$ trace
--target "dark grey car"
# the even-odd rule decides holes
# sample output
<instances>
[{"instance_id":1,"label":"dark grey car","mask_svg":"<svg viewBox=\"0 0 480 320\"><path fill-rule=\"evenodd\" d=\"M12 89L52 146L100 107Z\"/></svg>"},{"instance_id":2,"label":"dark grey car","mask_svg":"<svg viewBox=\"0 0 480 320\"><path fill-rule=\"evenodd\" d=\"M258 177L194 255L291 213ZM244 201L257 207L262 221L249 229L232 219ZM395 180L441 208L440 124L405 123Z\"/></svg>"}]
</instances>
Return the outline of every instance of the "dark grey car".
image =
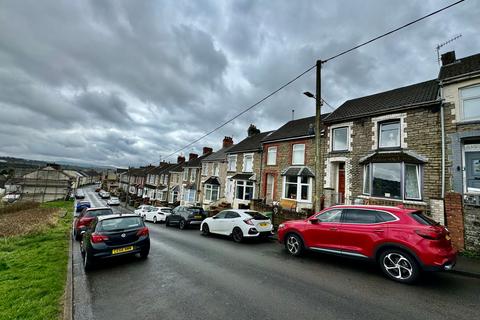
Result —
<instances>
[{"instance_id":1,"label":"dark grey car","mask_svg":"<svg viewBox=\"0 0 480 320\"><path fill-rule=\"evenodd\" d=\"M202 207L186 206L178 206L172 210L172 214L166 218L166 226L168 227L174 225L178 226L180 229L184 229L189 226L194 225L199 226L204 219L206 218L206 214Z\"/></svg>"}]
</instances>

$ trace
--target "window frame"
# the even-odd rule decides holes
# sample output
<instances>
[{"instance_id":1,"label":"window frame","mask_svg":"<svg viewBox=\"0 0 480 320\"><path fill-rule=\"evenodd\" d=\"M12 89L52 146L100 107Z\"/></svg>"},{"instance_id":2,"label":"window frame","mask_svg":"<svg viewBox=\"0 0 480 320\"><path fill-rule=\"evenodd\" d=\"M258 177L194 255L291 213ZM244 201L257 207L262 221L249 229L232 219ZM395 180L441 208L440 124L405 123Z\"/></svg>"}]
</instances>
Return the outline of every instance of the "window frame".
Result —
<instances>
[{"instance_id":1,"label":"window frame","mask_svg":"<svg viewBox=\"0 0 480 320\"><path fill-rule=\"evenodd\" d=\"M242 172L250 173L253 172L254 168L254 154L252 153L247 153L243 155L243 163ZM250 168L247 168L247 163L246 159L249 158L251 158L251 169L250 171L246 171Z\"/></svg>"},{"instance_id":2,"label":"window frame","mask_svg":"<svg viewBox=\"0 0 480 320\"><path fill-rule=\"evenodd\" d=\"M253 181L243 180L236 180L235 187L235 199L238 200L245 201L249 201L253 199L255 194L255 184ZM245 197L247 188L252 188L252 196L250 199L246 199ZM238 198L238 191L237 193L238 188L239 187L243 188L243 196L242 198ZM247 185L247 183L251 183L251 185Z\"/></svg>"},{"instance_id":3,"label":"window frame","mask_svg":"<svg viewBox=\"0 0 480 320\"><path fill-rule=\"evenodd\" d=\"M212 176L219 177L220 173L220 168L219 163L215 162L213 163L212 164Z\"/></svg>"},{"instance_id":4,"label":"window frame","mask_svg":"<svg viewBox=\"0 0 480 320\"><path fill-rule=\"evenodd\" d=\"M480 84L475 84L469 86L463 87L458 89L459 93L460 107L459 114L461 122L462 121L476 121L480 120L480 116L475 118L465 118L465 116L464 101L469 100L478 100L480 106L480 92L478 95L471 97L465 98L462 96L462 92L468 89L474 88L478 87L480 90Z\"/></svg>"},{"instance_id":5,"label":"window frame","mask_svg":"<svg viewBox=\"0 0 480 320\"><path fill-rule=\"evenodd\" d=\"M277 154L278 150L277 146L271 146L267 148L267 162L266 164L270 166L275 166L277 163ZM274 153L273 160L271 157L271 153Z\"/></svg>"},{"instance_id":6,"label":"window frame","mask_svg":"<svg viewBox=\"0 0 480 320\"><path fill-rule=\"evenodd\" d=\"M292 144L291 151L292 151L291 162L292 165L305 165L305 160L306 156L305 155L306 151L306 147L305 143L298 143L296 144ZM294 162L295 152L295 147L298 146L303 146L302 155L302 162Z\"/></svg>"},{"instance_id":7,"label":"window frame","mask_svg":"<svg viewBox=\"0 0 480 320\"><path fill-rule=\"evenodd\" d=\"M331 135L331 151L334 152L344 152L349 151L349 133L350 127L348 126L342 126L338 127L335 127L331 129L332 134ZM347 132L346 137L346 142L345 144L346 148L344 149L335 149L335 131L339 130L342 129L346 129Z\"/></svg>"},{"instance_id":8,"label":"window frame","mask_svg":"<svg viewBox=\"0 0 480 320\"><path fill-rule=\"evenodd\" d=\"M183 174L183 181L188 181L189 175L188 171L190 170L187 168L185 168Z\"/></svg>"},{"instance_id":9,"label":"window frame","mask_svg":"<svg viewBox=\"0 0 480 320\"><path fill-rule=\"evenodd\" d=\"M399 149L402 147L402 120L400 119L388 119L390 120L381 121L377 122L377 130L378 142L377 140L378 149L386 150ZM382 137L381 132L382 134L382 127L383 125L394 124L394 123L398 123L398 146L383 146L381 145Z\"/></svg>"},{"instance_id":10,"label":"window frame","mask_svg":"<svg viewBox=\"0 0 480 320\"><path fill-rule=\"evenodd\" d=\"M228 155L227 158L227 171L230 172L234 172L236 171L237 163L237 156L236 154L234 155ZM230 167L232 167L231 164L233 164L233 168Z\"/></svg>"},{"instance_id":11,"label":"window frame","mask_svg":"<svg viewBox=\"0 0 480 320\"><path fill-rule=\"evenodd\" d=\"M220 186L211 184L205 184L204 199L204 200L213 202L219 200L220 198ZM217 195L216 199L214 199L212 198L214 189L218 190L217 191ZM209 195L209 196L206 195L210 194Z\"/></svg>"},{"instance_id":12,"label":"window frame","mask_svg":"<svg viewBox=\"0 0 480 320\"><path fill-rule=\"evenodd\" d=\"M297 182L287 182L287 177L289 176L283 176L282 195L281 194L282 199L289 200L293 200L297 202L311 203L312 201L313 179L312 177L307 177L307 183L305 183L301 182L301 180L302 176L292 176L297 178ZM287 184L295 184L297 188L297 192L296 197L295 199L286 197L287 188ZM307 186L308 188L307 195L307 199L301 199L301 192L302 186Z\"/></svg>"},{"instance_id":13,"label":"window frame","mask_svg":"<svg viewBox=\"0 0 480 320\"><path fill-rule=\"evenodd\" d=\"M192 168L191 170L190 168L190 182L195 182L196 180L196 168Z\"/></svg>"}]
</instances>

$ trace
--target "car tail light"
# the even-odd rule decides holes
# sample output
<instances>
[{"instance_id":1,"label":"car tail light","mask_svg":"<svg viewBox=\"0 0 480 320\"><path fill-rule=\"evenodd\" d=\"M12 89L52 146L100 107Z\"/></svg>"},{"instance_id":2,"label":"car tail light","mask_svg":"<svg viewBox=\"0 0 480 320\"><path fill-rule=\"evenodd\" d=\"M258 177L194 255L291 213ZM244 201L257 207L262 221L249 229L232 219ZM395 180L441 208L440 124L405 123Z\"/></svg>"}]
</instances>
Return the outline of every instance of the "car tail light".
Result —
<instances>
[{"instance_id":1,"label":"car tail light","mask_svg":"<svg viewBox=\"0 0 480 320\"><path fill-rule=\"evenodd\" d=\"M428 230L415 230L415 233L422 237L426 239L433 240L438 240L442 238L443 234L444 233L439 230L435 229L432 229Z\"/></svg>"},{"instance_id":2,"label":"car tail light","mask_svg":"<svg viewBox=\"0 0 480 320\"><path fill-rule=\"evenodd\" d=\"M90 218L82 218L78 221L77 226L79 228L84 226L88 226L91 222L94 219Z\"/></svg>"},{"instance_id":3,"label":"car tail light","mask_svg":"<svg viewBox=\"0 0 480 320\"><path fill-rule=\"evenodd\" d=\"M149 235L149 231L147 227L144 227L137 232L137 236L147 236Z\"/></svg>"},{"instance_id":4,"label":"car tail light","mask_svg":"<svg viewBox=\"0 0 480 320\"><path fill-rule=\"evenodd\" d=\"M95 233L92 233L91 236L91 242L94 243L99 243L105 241L109 239L108 236Z\"/></svg>"},{"instance_id":5,"label":"car tail light","mask_svg":"<svg viewBox=\"0 0 480 320\"><path fill-rule=\"evenodd\" d=\"M250 225L254 225L251 218L249 219L242 220L247 224Z\"/></svg>"}]
</instances>

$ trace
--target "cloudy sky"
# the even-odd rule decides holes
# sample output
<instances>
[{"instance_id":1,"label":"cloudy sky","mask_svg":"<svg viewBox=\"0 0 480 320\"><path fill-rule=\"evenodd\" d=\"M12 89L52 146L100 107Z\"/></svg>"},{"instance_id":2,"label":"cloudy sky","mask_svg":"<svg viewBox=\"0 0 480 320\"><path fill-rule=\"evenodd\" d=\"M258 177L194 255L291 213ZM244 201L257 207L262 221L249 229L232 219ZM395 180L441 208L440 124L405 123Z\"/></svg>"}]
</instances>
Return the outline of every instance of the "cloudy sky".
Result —
<instances>
[{"instance_id":1,"label":"cloudy sky","mask_svg":"<svg viewBox=\"0 0 480 320\"><path fill-rule=\"evenodd\" d=\"M156 163L244 109L315 63L349 47L454 2L433 0L425 1L303 1L206 1L49 1L1 0L0 5L0 155L46 160L64 160L101 165L123 166ZM461 33L462 38L443 48L442 52L454 50L459 58L480 52L478 41L480 6L477 1L469 0L431 18L326 64L323 69L323 97L334 108L349 99L434 78L438 74L435 46ZM184 150L185 154L200 151L204 145L219 149L223 136L233 136L235 142L242 141L251 122L263 131L275 129L291 119L291 110L295 109L295 118L314 115L314 100L301 95L304 90L314 91L316 74L312 71L289 87L207 138ZM166 160L176 161L176 155Z\"/></svg>"}]
</instances>

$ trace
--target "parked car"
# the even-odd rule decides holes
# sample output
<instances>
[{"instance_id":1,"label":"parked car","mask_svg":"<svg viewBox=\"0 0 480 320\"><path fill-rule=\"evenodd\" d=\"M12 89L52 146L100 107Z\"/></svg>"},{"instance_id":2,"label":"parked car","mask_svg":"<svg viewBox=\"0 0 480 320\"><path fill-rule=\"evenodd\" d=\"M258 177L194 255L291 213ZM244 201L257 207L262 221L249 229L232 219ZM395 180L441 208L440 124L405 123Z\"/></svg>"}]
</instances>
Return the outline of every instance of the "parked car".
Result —
<instances>
[{"instance_id":1,"label":"parked car","mask_svg":"<svg viewBox=\"0 0 480 320\"><path fill-rule=\"evenodd\" d=\"M13 203L19 199L20 198L20 194L12 193L10 193L2 197L2 202L9 203Z\"/></svg>"},{"instance_id":2,"label":"parked car","mask_svg":"<svg viewBox=\"0 0 480 320\"><path fill-rule=\"evenodd\" d=\"M76 202L75 209L76 207L76 212L80 212L85 208L90 208L91 206L90 202L85 200L80 201Z\"/></svg>"},{"instance_id":3,"label":"parked car","mask_svg":"<svg viewBox=\"0 0 480 320\"><path fill-rule=\"evenodd\" d=\"M101 190L99 194L102 199L106 199L110 198L110 193L106 191Z\"/></svg>"},{"instance_id":4,"label":"parked car","mask_svg":"<svg viewBox=\"0 0 480 320\"><path fill-rule=\"evenodd\" d=\"M182 230L189 226L194 225L200 225L202 221L207 217L202 207L186 206L178 206L172 210L172 213L166 219L165 223L167 227L173 225L177 225Z\"/></svg>"},{"instance_id":5,"label":"parked car","mask_svg":"<svg viewBox=\"0 0 480 320\"><path fill-rule=\"evenodd\" d=\"M457 252L452 246L448 230L417 210L396 207L358 205L354 206L336 206L328 208L304 220L289 221L279 225L278 234L278 240L285 245L286 250L293 256L298 256L306 249L351 257L367 259L377 262L385 275L392 280L404 283L412 283L417 279L422 271L430 271L451 270L455 265Z\"/></svg>"},{"instance_id":6,"label":"parked car","mask_svg":"<svg viewBox=\"0 0 480 320\"><path fill-rule=\"evenodd\" d=\"M142 215L144 221L151 221L154 223L160 222L165 222L167 217L172 213L172 209L168 207L154 207L152 210L144 212Z\"/></svg>"},{"instance_id":7,"label":"parked car","mask_svg":"<svg viewBox=\"0 0 480 320\"><path fill-rule=\"evenodd\" d=\"M207 218L202 222L201 227L202 234L205 235L212 233L231 236L235 242L241 242L245 237L249 238L256 237L266 237L272 235L273 226L269 218L259 212L248 210L229 209L220 212L214 216Z\"/></svg>"},{"instance_id":8,"label":"parked car","mask_svg":"<svg viewBox=\"0 0 480 320\"><path fill-rule=\"evenodd\" d=\"M81 189L77 189L75 193L75 198L78 199L84 199L85 197L84 191Z\"/></svg>"},{"instance_id":9,"label":"parked car","mask_svg":"<svg viewBox=\"0 0 480 320\"><path fill-rule=\"evenodd\" d=\"M92 269L97 261L101 259L105 259L124 255L139 254L141 258L147 258L150 250L150 244L149 231L140 217L133 214L116 214L112 215L97 216L94 220L89 228L84 232L80 246L83 259L83 264L86 271Z\"/></svg>"},{"instance_id":10,"label":"parked car","mask_svg":"<svg viewBox=\"0 0 480 320\"><path fill-rule=\"evenodd\" d=\"M107 205L112 206L116 206L120 205L120 202L118 197L112 197L108 200L107 201Z\"/></svg>"},{"instance_id":11,"label":"parked car","mask_svg":"<svg viewBox=\"0 0 480 320\"><path fill-rule=\"evenodd\" d=\"M95 193L96 191L97 193L101 191L101 189L102 188L98 187L95 189Z\"/></svg>"},{"instance_id":12,"label":"parked car","mask_svg":"<svg viewBox=\"0 0 480 320\"><path fill-rule=\"evenodd\" d=\"M108 215L114 214L113 213L112 209L108 207L99 207L95 208L84 208L78 216L74 218L73 225L73 236L78 242L81 238L81 232L86 230L97 216Z\"/></svg>"},{"instance_id":13,"label":"parked car","mask_svg":"<svg viewBox=\"0 0 480 320\"><path fill-rule=\"evenodd\" d=\"M140 205L140 207L139 205L135 211L134 209L134 213L142 217L144 216L144 214L155 209L155 207L151 205Z\"/></svg>"}]
</instances>

